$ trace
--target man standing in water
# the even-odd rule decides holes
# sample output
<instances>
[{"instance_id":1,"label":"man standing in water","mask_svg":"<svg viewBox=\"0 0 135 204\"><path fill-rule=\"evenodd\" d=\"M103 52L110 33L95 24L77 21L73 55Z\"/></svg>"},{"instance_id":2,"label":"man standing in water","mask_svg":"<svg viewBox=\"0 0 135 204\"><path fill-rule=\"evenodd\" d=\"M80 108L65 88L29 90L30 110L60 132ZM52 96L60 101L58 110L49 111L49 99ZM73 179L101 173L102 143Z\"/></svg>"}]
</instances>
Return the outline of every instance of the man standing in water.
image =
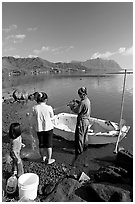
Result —
<instances>
[{"instance_id":1,"label":"man standing in water","mask_svg":"<svg viewBox=\"0 0 135 204\"><path fill-rule=\"evenodd\" d=\"M88 136L87 134L88 130L89 122L91 111L91 103L88 97L87 96L87 89L84 87L80 87L78 91L78 94L81 100L80 101L76 100L74 101L77 103L77 107L73 110L78 114L77 119L75 134L75 155L76 157L80 154L87 148L88 144Z\"/></svg>"}]
</instances>

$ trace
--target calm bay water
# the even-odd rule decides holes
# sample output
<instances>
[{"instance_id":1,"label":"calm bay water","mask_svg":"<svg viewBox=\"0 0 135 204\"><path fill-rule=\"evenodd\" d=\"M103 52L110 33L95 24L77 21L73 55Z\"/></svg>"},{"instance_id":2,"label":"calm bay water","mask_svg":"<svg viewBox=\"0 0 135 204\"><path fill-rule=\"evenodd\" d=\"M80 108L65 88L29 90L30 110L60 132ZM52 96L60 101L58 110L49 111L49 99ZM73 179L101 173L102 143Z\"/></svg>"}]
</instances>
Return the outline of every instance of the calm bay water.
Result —
<instances>
[{"instance_id":1,"label":"calm bay water","mask_svg":"<svg viewBox=\"0 0 135 204\"><path fill-rule=\"evenodd\" d=\"M67 107L67 103L71 100L78 97L77 90L82 86L87 87L88 91L88 97L90 98L92 106L92 111L91 116L116 122L119 122L120 118L120 113L122 97L123 86L124 76L122 73L117 75L111 75L104 77L87 77L77 76L79 77L74 76L58 77L54 77L34 76L32 80L28 80L24 76L25 80L23 87L23 89L28 90L29 94L35 91L44 91L48 94L49 98L48 103L55 108L55 113L64 112L70 112L69 108ZM125 93L124 98L123 119L125 119L127 124L131 127L129 132L127 136L121 143L122 146L132 151L133 147L133 74L127 74L126 81ZM17 88L22 88L21 84Z\"/></svg>"}]
</instances>

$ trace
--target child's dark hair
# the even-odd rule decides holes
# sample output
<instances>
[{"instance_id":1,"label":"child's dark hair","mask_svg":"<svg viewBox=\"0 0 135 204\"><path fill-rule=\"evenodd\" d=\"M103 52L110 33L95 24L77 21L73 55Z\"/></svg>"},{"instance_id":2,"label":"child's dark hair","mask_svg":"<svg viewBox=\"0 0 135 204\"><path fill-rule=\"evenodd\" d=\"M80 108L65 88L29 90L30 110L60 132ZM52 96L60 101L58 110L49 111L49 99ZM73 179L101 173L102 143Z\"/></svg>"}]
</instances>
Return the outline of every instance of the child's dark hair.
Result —
<instances>
[{"instance_id":1,"label":"child's dark hair","mask_svg":"<svg viewBox=\"0 0 135 204\"><path fill-rule=\"evenodd\" d=\"M9 136L11 139L15 139L21 135L21 128L19 123L13 123L10 125L9 132Z\"/></svg>"},{"instance_id":2,"label":"child's dark hair","mask_svg":"<svg viewBox=\"0 0 135 204\"><path fill-rule=\"evenodd\" d=\"M46 93L42 92L38 93L37 99L37 103L44 102L47 98L48 100L48 97Z\"/></svg>"},{"instance_id":3,"label":"child's dark hair","mask_svg":"<svg viewBox=\"0 0 135 204\"><path fill-rule=\"evenodd\" d=\"M82 87L78 89L78 94L81 95L85 95L83 96L87 95L87 88L86 87Z\"/></svg>"}]
</instances>

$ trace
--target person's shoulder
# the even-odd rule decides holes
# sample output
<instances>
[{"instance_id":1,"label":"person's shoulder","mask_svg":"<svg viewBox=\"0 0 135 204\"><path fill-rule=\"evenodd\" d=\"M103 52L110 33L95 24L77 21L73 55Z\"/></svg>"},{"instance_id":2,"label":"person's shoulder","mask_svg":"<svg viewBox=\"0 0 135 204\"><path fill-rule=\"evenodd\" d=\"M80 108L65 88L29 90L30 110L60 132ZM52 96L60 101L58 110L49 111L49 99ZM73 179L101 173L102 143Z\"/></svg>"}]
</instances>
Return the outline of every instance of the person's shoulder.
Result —
<instances>
[{"instance_id":1,"label":"person's shoulder","mask_svg":"<svg viewBox=\"0 0 135 204\"><path fill-rule=\"evenodd\" d=\"M85 100L90 101L90 98L89 100L88 95L85 99Z\"/></svg>"},{"instance_id":2,"label":"person's shoulder","mask_svg":"<svg viewBox=\"0 0 135 204\"><path fill-rule=\"evenodd\" d=\"M47 105L49 109L53 109L51 105Z\"/></svg>"},{"instance_id":3,"label":"person's shoulder","mask_svg":"<svg viewBox=\"0 0 135 204\"><path fill-rule=\"evenodd\" d=\"M42 105L38 104L35 104L33 107L33 110L35 110Z\"/></svg>"},{"instance_id":4,"label":"person's shoulder","mask_svg":"<svg viewBox=\"0 0 135 204\"><path fill-rule=\"evenodd\" d=\"M91 103L90 99L87 97L86 101L88 102L86 103Z\"/></svg>"},{"instance_id":5,"label":"person's shoulder","mask_svg":"<svg viewBox=\"0 0 135 204\"><path fill-rule=\"evenodd\" d=\"M82 104L86 104L86 103L90 102L89 98L87 97L85 97L83 101L82 99Z\"/></svg>"}]
</instances>

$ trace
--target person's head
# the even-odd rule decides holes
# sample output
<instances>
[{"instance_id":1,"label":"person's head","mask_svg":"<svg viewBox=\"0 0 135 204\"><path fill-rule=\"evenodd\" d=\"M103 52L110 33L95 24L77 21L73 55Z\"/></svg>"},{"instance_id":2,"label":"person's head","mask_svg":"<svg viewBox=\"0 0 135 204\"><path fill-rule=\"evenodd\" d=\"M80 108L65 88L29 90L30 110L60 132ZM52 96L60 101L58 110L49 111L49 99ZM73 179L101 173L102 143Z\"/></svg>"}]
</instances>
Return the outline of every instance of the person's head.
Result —
<instances>
[{"instance_id":1,"label":"person's head","mask_svg":"<svg viewBox=\"0 0 135 204\"><path fill-rule=\"evenodd\" d=\"M11 139L15 139L21 135L21 128L19 123L13 123L10 125L9 132L9 136Z\"/></svg>"},{"instance_id":2,"label":"person's head","mask_svg":"<svg viewBox=\"0 0 135 204\"><path fill-rule=\"evenodd\" d=\"M47 94L43 92L39 92L41 93L38 93L37 98L37 103L46 102L47 102L48 98Z\"/></svg>"},{"instance_id":3,"label":"person's head","mask_svg":"<svg viewBox=\"0 0 135 204\"><path fill-rule=\"evenodd\" d=\"M80 98L84 98L87 94L87 90L86 87L82 87L78 89L78 94Z\"/></svg>"}]
</instances>

